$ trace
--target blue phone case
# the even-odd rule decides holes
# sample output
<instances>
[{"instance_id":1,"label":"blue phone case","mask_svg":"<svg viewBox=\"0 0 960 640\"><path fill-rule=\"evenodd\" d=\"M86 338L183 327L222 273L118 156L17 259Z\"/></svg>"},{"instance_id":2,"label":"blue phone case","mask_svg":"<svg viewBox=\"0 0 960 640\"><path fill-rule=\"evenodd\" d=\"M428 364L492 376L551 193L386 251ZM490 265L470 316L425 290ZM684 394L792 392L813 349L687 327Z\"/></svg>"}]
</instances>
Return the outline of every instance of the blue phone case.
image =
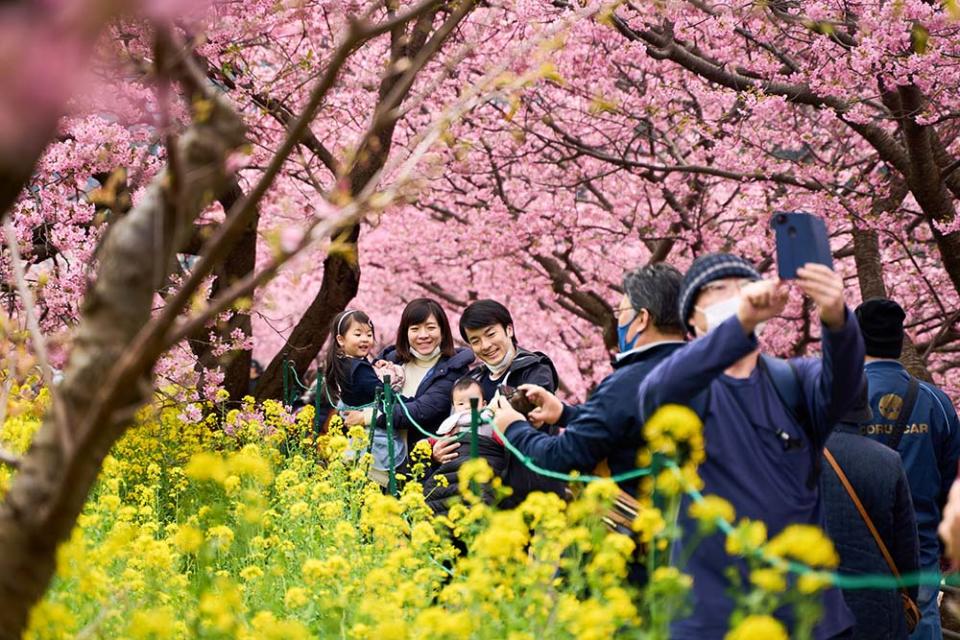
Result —
<instances>
[{"instance_id":1,"label":"blue phone case","mask_svg":"<svg viewBox=\"0 0 960 640\"><path fill-rule=\"evenodd\" d=\"M807 263L819 263L833 268L832 252L830 248L828 232L824 221L817 216L803 212L776 212L771 219L771 225L775 231L777 256L778 276L783 280L796 279L797 269Z\"/></svg>"}]
</instances>

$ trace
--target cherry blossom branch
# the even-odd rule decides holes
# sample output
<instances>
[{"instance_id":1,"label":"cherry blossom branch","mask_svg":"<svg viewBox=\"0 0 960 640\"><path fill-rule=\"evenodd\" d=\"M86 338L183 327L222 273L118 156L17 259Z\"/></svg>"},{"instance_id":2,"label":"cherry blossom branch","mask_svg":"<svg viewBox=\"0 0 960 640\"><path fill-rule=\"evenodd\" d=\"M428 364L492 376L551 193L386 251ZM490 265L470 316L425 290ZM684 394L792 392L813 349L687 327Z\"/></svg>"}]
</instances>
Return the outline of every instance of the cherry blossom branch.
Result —
<instances>
[{"instance_id":1,"label":"cherry blossom branch","mask_svg":"<svg viewBox=\"0 0 960 640\"><path fill-rule=\"evenodd\" d=\"M293 149L303 138L323 100L334 85L341 69L357 47L368 41L433 9L440 0L425 0L407 11L374 25L359 21L351 21L347 34L332 56L324 73L314 87L300 116L290 124L286 136L276 151L254 188L228 212L224 222L205 246L187 279L156 320L157 328L152 330L154 334L159 335L172 325L175 318L186 305L218 261L224 257L233 241L237 238L248 223L258 204L273 183Z\"/></svg>"},{"instance_id":2,"label":"cherry blossom branch","mask_svg":"<svg viewBox=\"0 0 960 640\"><path fill-rule=\"evenodd\" d=\"M794 84L767 79L747 76L684 45L675 40L669 30L649 28L641 30L635 30L615 13L612 18L614 27L629 40L647 43L649 54L655 58L671 60L689 71L720 85L739 92L758 90L770 95L781 96L794 103L818 107L828 107L835 111L840 119L857 132L874 147L884 159L906 175L909 170L909 160L906 150L888 133L876 125L854 122L843 116L852 106L843 99L833 96L821 96L804 84Z\"/></svg>"},{"instance_id":3,"label":"cherry blossom branch","mask_svg":"<svg viewBox=\"0 0 960 640\"><path fill-rule=\"evenodd\" d=\"M253 189L242 198L228 211L224 222L204 247L198 260L181 286L167 301L161 312L146 324L109 372L100 388L95 402L81 424L78 433L85 438L108 416L104 414L117 390L162 353L165 335L215 266L225 257L256 211L259 203L279 173L287 158L300 141L326 95L334 85L341 69L356 49L365 42L432 10L439 0L426 0L406 11L379 23L371 24L365 20L352 20L343 40L334 53L326 70L314 87L301 116L291 123L286 136ZM210 102L215 103L218 98L207 85L205 77L192 57L182 54L177 58L180 81ZM169 49L185 52L185 47L170 44ZM171 39L170 33L160 35Z\"/></svg>"}]
</instances>

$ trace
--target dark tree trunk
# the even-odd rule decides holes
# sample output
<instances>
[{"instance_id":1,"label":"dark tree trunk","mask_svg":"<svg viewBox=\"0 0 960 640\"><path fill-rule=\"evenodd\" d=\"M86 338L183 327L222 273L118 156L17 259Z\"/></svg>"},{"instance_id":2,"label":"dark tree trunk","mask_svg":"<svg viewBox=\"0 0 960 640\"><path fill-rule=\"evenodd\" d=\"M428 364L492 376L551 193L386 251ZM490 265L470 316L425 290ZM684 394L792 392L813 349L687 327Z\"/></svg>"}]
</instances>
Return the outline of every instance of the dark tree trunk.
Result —
<instances>
[{"instance_id":1,"label":"dark tree trunk","mask_svg":"<svg viewBox=\"0 0 960 640\"><path fill-rule=\"evenodd\" d=\"M853 231L854 245L854 254L862 300L877 297L887 298L887 291L883 280L882 261L877 232L870 230L861 230L855 226ZM918 352L910 336L905 335L903 350L900 360L910 373L921 380L932 381L932 376L923 359Z\"/></svg>"},{"instance_id":2,"label":"dark tree trunk","mask_svg":"<svg viewBox=\"0 0 960 640\"><path fill-rule=\"evenodd\" d=\"M252 336L251 319L249 313L233 311L225 321L214 327L206 327L188 339L190 347L197 359L197 369L202 377L207 369L219 366L224 372L224 388L229 392L231 401L237 402L249 393L250 367L252 360L252 350L233 350L218 357L213 355L210 340L210 333L214 331L220 339L229 340L229 336L238 328L246 336ZM235 282L253 272L255 268L259 211L252 219L225 259L215 270L210 295L211 299ZM238 183L234 182L219 200L225 211L229 211L244 195Z\"/></svg>"},{"instance_id":3,"label":"dark tree trunk","mask_svg":"<svg viewBox=\"0 0 960 640\"><path fill-rule=\"evenodd\" d=\"M256 394L257 400L281 398L283 393L282 365L285 360L291 361L301 378L319 352L328 334L331 321L355 296L359 287L360 269L357 262L339 254L328 255L323 264L323 276L320 290L292 332L283 350L277 354L258 380ZM355 247L359 234L359 226L353 226L347 239L348 246Z\"/></svg>"}]
</instances>

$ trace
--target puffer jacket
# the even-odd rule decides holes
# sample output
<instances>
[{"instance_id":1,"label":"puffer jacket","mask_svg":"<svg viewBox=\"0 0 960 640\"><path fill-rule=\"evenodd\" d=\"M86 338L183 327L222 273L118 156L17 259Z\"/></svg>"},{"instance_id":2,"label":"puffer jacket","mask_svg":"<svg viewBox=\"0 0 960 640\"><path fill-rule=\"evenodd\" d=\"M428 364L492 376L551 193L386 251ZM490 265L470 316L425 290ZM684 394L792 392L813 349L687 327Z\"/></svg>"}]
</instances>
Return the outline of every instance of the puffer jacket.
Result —
<instances>
[{"instance_id":1,"label":"puffer jacket","mask_svg":"<svg viewBox=\"0 0 960 640\"><path fill-rule=\"evenodd\" d=\"M459 496L459 486L458 473L461 467L470 457L470 449L468 440L464 440L458 451L458 457L435 468L431 474L424 479L423 489L427 504L438 515L446 514L450 507ZM502 445L491 438L483 436L478 436L478 456L485 459L492 469L495 477L502 477L506 468L507 462L506 452ZM494 493L488 486L483 492L485 501L489 503L493 501ZM445 478L446 482L439 480L441 477Z\"/></svg>"}]
</instances>

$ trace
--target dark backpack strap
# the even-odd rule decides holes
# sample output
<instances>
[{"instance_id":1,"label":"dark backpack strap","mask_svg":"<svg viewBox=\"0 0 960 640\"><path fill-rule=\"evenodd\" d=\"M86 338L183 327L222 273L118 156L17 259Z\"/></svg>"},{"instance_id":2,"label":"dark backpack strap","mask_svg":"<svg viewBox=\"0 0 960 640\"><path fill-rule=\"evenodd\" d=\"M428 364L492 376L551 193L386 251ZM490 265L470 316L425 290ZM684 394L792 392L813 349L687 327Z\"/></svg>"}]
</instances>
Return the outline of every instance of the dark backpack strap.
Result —
<instances>
[{"instance_id":1,"label":"dark backpack strap","mask_svg":"<svg viewBox=\"0 0 960 640\"><path fill-rule=\"evenodd\" d=\"M807 437L810 445L811 471L806 482L809 489L815 487L819 479L822 469L821 452L825 444L809 418L807 409L798 373L792 361L761 354L760 359L760 365L768 374L779 398L790 413L795 422L800 425Z\"/></svg>"},{"instance_id":2,"label":"dark backpack strap","mask_svg":"<svg viewBox=\"0 0 960 640\"><path fill-rule=\"evenodd\" d=\"M780 400L789 410L793 418L807 431L807 410L799 380L799 376L793 363L787 360L767 355L761 353L760 360L761 366L770 377Z\"/></svg>"},{"instance_id":3,"label":"dark backpack strap","mask_svg":"<svg viewBox=\"0 0 960 640\"><path fill-rule=\"evenodd\" d=\"M897 450L901 441L917 400L919 389L919 382L915 377L910 376L906 393L896 422L894 426L892 438L888 444L893 450Z\"/></svg>"}]
</instances>

